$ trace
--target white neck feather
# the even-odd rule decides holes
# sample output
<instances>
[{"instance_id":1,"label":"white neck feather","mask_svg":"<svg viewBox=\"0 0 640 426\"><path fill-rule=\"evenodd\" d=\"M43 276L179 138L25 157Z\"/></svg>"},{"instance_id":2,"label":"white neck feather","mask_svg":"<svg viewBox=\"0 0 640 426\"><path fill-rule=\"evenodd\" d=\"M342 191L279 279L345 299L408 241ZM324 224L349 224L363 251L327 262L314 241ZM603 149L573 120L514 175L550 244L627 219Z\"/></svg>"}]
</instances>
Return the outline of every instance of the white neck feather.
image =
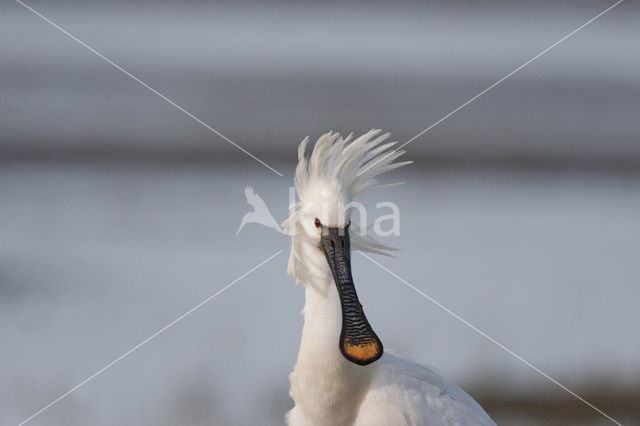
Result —
<instances>
[{"instance_id":1,"label":"white neck feather","mask_svg":"<svg viewBox=\"0 0 640 426\"><path fill-rule=\"evenodd\" d=\"M298 359L290 378L291 385L290 394L296 405L288 417L288 424L292 426L305 425L318 426L322 425L343 426L354 424L359 408L368 390L376 368L376 363L368 366L360 366L346 360L340 352L338 344L342 325L342 312L338 293L331 273L327 263L322 259L324 266L321 271L315 271L314 277L305 284L304 325ZM322 252L317 251L318 256L322 256Z\"/></svg>"}]
</instances>

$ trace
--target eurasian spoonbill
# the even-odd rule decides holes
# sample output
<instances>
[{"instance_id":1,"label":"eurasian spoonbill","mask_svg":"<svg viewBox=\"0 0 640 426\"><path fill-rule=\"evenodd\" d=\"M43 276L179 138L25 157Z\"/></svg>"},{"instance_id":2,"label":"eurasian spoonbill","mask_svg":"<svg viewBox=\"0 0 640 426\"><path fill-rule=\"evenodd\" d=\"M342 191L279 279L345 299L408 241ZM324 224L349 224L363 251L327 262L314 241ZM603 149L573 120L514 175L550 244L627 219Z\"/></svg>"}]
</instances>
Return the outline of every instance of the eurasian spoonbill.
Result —
<instances>
[{"instance_id":1,"label":"eurasian spoonbill","mask_svg":"<svg viewBox=\"0 0 640 426\"><path fill-rule=\"evenodd\" d=\"M343 139L338 133L329 132L318 139L309 158L305 154L308 137L300 145L298 154L299 160L294 178L298 199L291 214L282 226L293 239L287 273L305 285L304 323L298 358L290 378L290 394L296 405L285 415L288 426L326 426L495 425L481 406L459 387L447 381L431 368L383 350L382 342L373 330L364 313L358 298L352 277L350 257L351 249L381 253L391 248L355 231L355 226L350 226L350 212L346 207L364 191L377 185L376 176L408 163L395 161L404 151L393 152L393 143L384 143L389 135L373 130L351 141L351 135Z\"/></svg>"}]
</instances>

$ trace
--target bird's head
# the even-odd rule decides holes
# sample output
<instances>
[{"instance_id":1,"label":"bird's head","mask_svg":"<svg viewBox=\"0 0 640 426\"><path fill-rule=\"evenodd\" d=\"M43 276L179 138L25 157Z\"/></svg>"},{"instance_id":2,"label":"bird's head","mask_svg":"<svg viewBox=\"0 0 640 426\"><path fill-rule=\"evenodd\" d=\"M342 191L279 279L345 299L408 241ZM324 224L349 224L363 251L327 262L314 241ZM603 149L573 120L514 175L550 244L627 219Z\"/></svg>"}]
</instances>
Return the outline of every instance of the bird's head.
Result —
<instances>
[{"instance_id":1,"label":"bird's head","mask_svg":"<svg viewBox=\"0 0 640 426\"><path fill-rule=\"evenodd\" d=\"M381 134L380 130L372 130L352 141L352 134L343 139L338 133L330 132L322 135L316 143L310 156L306 156L308 137L299 146L299 158L295 178L295 187L299 199L292 208L292 214L283 224L286 233L292 237L292 246L288 268L289 274L306 285L312 284L316 278L322 279L331 274L338 290L343 310L343 326L340 341L340 350L347 359L358 364L365 365L378 359L382 354L382 345L365 318L353 284L350 257L351 247L365 251L383 253L392 249L360 233L350 221L351 205L361 193L377 185L376 176L411 162L394 162L404 151L393 151L394 142L385 142L389 134Z\"/></svg>"}]
</instances>

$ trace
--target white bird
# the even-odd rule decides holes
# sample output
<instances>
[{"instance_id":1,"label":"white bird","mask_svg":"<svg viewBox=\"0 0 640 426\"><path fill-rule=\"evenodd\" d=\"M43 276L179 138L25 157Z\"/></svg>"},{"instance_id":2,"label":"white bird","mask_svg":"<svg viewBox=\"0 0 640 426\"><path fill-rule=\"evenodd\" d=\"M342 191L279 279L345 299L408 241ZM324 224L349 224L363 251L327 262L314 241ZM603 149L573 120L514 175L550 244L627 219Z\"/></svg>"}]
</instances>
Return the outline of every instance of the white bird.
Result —
<instances>
[{"instance_id":1,"label":"white bird","mask_svg":"<svg viewBox=\"0 0 640 426\"><path fill-rule=\"evenodd\" d=\"M282 233L283 231L275 219L270 212L263 199L257 194L256 194L251 186L247 186L245 189L245 196L247 203L253 207L254 211L248 213L243 216L241 223L236 233L237 236L246 223L257 223L274 229Z\"/></svg>"},{"instance_id":2,"label":"white bird","mask_svg":"<svg viewBox=\"0 0 640 426\"><path fill-rule=\"evenodd\" d=\"M465 425L496 425L479 404L460 388L444 379L429 367L387 352L365 316L357 296L351 273L350 248L382 254L390 248L350 228L350 212L344 208L364 191L377 185L376 176L411 162L394 162L404 151L392 151L393 143L383 143L389 135L373 130L351 141L352 134L343 139L338 133L329 132L319 138L309 158L305 154L308 137L299 145L299 160L294 181L299 200L294 206L292 214L283 224L286 233L292 237L292 247L287 272L305 286L304 324L298 358L290 378L290 395L296 405L285 415L288 426L352 426Z\"/></svg>"}]
</instances>

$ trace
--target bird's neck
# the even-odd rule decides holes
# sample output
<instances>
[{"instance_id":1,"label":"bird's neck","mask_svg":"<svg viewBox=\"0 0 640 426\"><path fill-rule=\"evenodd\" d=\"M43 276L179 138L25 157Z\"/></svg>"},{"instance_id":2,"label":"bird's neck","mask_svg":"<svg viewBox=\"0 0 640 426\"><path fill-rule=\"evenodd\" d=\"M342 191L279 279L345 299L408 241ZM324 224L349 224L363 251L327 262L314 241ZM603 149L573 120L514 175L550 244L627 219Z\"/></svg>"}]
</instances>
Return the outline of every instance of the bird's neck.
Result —
<instances>
[{"instance_id":1,"label":"bird's neck","mask_svg":"<svg viewBox=\"0 0 640 426\"><path fill-rule=\"evenodd\" d=\"M290 393L296 404L297 415L304 417L305 424L318 425L351 425L355 420L360 405L368 390L376 368L375 364L367 366L359 366L345 359L339 349L339 340L342 324L342 314L339 296L328 265L326 270L318 271L317 276L305 283L304 325L298 359L290 377L291 385Z\"/></svg>"}]
</instances>

